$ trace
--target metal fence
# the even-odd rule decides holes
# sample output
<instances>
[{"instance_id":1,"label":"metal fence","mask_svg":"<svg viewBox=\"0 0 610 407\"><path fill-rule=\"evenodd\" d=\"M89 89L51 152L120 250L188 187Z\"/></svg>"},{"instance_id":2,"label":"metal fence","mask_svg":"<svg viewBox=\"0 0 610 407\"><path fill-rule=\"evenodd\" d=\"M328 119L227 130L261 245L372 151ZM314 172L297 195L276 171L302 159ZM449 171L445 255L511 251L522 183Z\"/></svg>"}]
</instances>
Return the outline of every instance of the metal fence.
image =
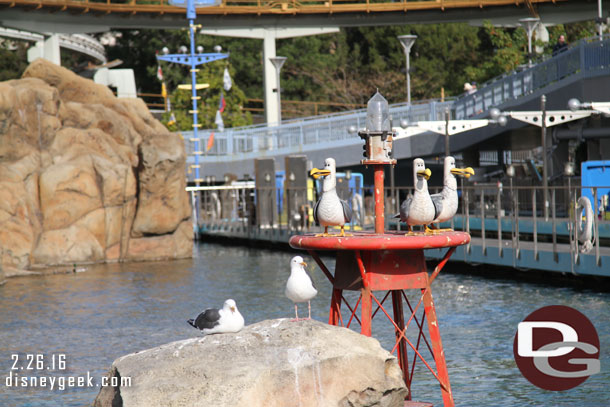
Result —
<instances>
[{"instance_id":1,"label":"metal fence","mask_svg":"<svg viewBox=\"0 0 610 407\"><path fill-rule=\"evenodd\" d=\"M295 152L308 145L318 145L322 142L353 140L355 136L348 133L347 129L353 125L363 129L366 118L366 109L359 109L354 111L306 118L290 121L285 121L280 125L274 126L260 125L229 128L222 132L211 130L198 130L199 145L197 150L194 142L192 132L181 132L184 139L187 156L191 156L196 152L202 151L202 161L205 162L206 156L232 155L262 151L285 150L289 152ZM390 105L390 113L395 126L403 119L411 122L429 120L443 120L445 108L451 108L453 100L440 101L432 100L410 105L403 103ZM214 141L208 146L208 141L214 133Z\"/></svg>"},{"instance_id":2,"label":"metal fence","mask_svg":"<svg viewBox=\"0 0 610 407\"><path fill-rule=\"evenodd\" d=\"M451 108L453 118L462 119L485 112L492 107L525 96L554 83L576 75L584 77L608 73L610 69L610 37L600 41L596 39L585 39L563 52L531 67L504 75L484 84L477 92L469 95L463 95L454 100L441 101L437 100L423 101L410 105L404 103L391 105L390 111L395 126L403 119L412 122L430 120L444 120L444 112L446 108ZM194 140L191 132L182 132L187 154L192 162L193 153L201 155L201 161L205 163L207 156L228 156L263 151L283 150L286 154L302 151L303 147L329 142L353 141L353 136L346 132L349 126L365 127L366 109L352 111L287 121L275 126L260 125L229 128L222 132L208 129L198 131L198 141ZM214 133L213 144L208 142ZM198 149L194 144L199 142Z\"/></svg>"},{"instance_id":3,"label":"metal fence","mask_svg":"<svg viewBox=\"0 0 610 407\"><path fill-rule=\"evenodd\" d=\"M583 188L578 185L549 186L549 209L545 214L542 192L538 186L516 186L499 183L473 185L464 184L460 187L459 208L456 217L443 226L471 233L485 253L487 247L496 247L500 252L505 248L511 248L514 255L518 256L522 247L533 250L536 257L542 251L552 252L556 259L560 252L568 252L575 265L579 260L578 228L584 216L576 211L578 197L583 193ZM281 195L276 188L257 190L253 184L238 186L204 187L201 195L202 209L198 227L205 233L229 234L233 232L241 232L243 236L260 236L265 231L287 239L291 234L310 232L321 232L322 228L313 223L312 209L317 198L316 194L306 194L304 189L285 189ZM610 255L609 239L610 235L610 212L606 212L607 206L598 204L605 201L598 192L609 187L590 188L593 197L593 246L590 254L594 255L596 264L601 267L601 257ZM374 205L372 197L372 187L366 187L362 190L345 190L341 198L346 200L354 212L354 221L345 230L372 230L374 223ZM404 230L406 226L393 216L398 213L400 203L412 192L412 188L399 187L385 189L385 208L386 230ZM273 221L260 223L256 218L257 195L269 193L276 198L278 204L267 208L277 211L266 218ZM286 204L292 194L304 194L311 200L296 208L290 209ZM440 192L440 187L432 187L430 193Z\"/></svg>"},{"instance_id":4,"label":"metal fence","mask_svg":"<svg viewBox=\"0 0 610 407\"><path fill-rule=\"evenodd\" d=\"M500 76L484 84L474 93L467 95L463 95L457 98L453 107L456 119L462 119L483 113L491 108L527 95L552 84L574 75L585 77L606 74L610 68L610 37L606 36L601 42L597 37L589 39L584 39L560 54L550 57L542 62L532 66Z\"/></svg>"}]
</instances>

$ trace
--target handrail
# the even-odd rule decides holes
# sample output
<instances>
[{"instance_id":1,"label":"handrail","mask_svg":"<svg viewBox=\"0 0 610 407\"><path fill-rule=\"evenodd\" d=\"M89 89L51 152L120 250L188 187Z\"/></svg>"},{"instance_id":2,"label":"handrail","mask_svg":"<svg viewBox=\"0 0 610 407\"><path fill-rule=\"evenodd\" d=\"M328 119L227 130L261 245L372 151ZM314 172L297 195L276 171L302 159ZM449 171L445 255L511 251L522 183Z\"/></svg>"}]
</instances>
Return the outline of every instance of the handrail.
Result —
<instances>
[{"instance_id":1,"label":"handrail","mask_svg":"<svg viewBox=\"0 0 610 407\"><path fill-rule=\"evenodd\" d=\"M434 0L406 1L378 0L374 2L354 0L337 1L317 0L309 0L305 2L286 2L274 0L223 0L220 5L196 9L198 15L254 14L258 15L297 14L325 14L363 12L401 12L435 10L445 11L445 9L520 6L519 2L514 0L446 0L442 1ZM185 14L184 8L169 5L167 0L67 0L0 0L0 4L5 4L11 7L31 7L42 8L72 12L77 11L83 13L93 12L120 13L126 13ZM554 3L558 0L536 0L536 4L547 3Z\"/></svg>"},{"instance_id":2,"label":"handrail","mask_svg":"<svg viewBox=\"0 0 610 407\"><path fill-rule=\"evenodd\" d=\"M214 133L214 138L209 150L203 151L194 151L193 132L181 132L184 139L187 156L195 154L206 156L229 156L239 154L255 153L275 151L302 151L309 148L319 148L324 143L344 143L360 142L358 138L348 133L347 128L352 125L363 128L366 118L366 109L361 109L353 111L336 113L321 116L315 116L284 121L280 125L270 126L263 124L226 129L220 133L212 129L198 131L199 141L209 141ZM390 114L395 124L404 119L410 122L426 120L441 120L444 113L445 107L451 107L453 100L441 102L437 101L429 101L425 103L409 105L405 103L394 104L390 106Z\"/></svg>"},{"instance_id":3,"label":"handrail","mask_svg":"<svg viewBox=\"0 0 610 407\"><path fill-rule=\"evenodd\" d=\"M558 54L550 57L535 65L497 77L483 84L476 92L459 96L454 103L455 116L458 120L478 115L502 104L531 94L551 84L576 75L587 77L595 76L601 74L607 74L610 67L610 36L605 35L602 41L595 37L580 40L577 44Z\"/></svg>"},{"instance_id":4,"label":"handrail","mask_svg":"<svg viewBox=\"0 0 610 407\"><path fill-rule=\"evenodd\" d=\"M505 75L485 83L479 91L472 95L465 95L442 102L437 100L415 102L411 105L404 103L391 105L390 112L395 123L405 118L410 122L425 120L442 120L445 107L450 107L454 112L454 117L460 119L474 115L511 100L515 100L547 86L575 75L589 75L608 74L610 70L610 36L601 41L594 39L585 39L561 54L551 57L539 64L509 75ZM208 140L213 132L215 139L209 150L198 154L210 156L226 156L264 151L301 151L308 146L317 145L319 149L322 143L334 143L341 142L347 145L357 140L347 133L347 128L351 125L363 127L365 115L365 108L319 116L315 116L283 121L280 125L269 126L265 124L226 129L220 133L212 129L198 131L201 139ZM183 132L187 154L195 153L190 142L191 137L190 132Z\"/></svg>"}]
</instances>

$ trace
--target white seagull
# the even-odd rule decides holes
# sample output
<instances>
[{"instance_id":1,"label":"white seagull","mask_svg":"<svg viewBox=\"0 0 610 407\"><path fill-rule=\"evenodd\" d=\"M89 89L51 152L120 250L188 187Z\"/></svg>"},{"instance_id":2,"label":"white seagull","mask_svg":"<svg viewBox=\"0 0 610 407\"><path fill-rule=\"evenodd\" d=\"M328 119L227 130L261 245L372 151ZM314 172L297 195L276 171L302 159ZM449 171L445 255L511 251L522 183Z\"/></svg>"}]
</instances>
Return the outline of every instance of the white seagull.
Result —
<instances>
[{"instance_id":1,"label":"white seagull","mask_svg":"<svg viewBox=\"0 0 610 407\"><path fill-rule=\"evenodd\" d=\"M326 158L324 169L313 168L310 173L314 178L324 177L322 183L322 195L314 206L313 212L314 220L325 228L324 233L316 236L333 236L328 233L328 226L341 226L341 233L337 236L346 236L344 229L345 224L351 221L352 215L352 211L346 202L338 197L336 190L336 166L334 158Z\"/></svg>"},{"instance_id":2,"label":"white seagull","mask_svg":"<svg viewBox=\"0 0 610 407\"><path fill-rule=\"evenodd\" d=\"M291 269L291 273L286 285L285 292L286 297L287 297L295 303L295 319L292 321L299 321L298 314L298 308L297 303L308 301L309 317L304 319L311 319L311 309L310 300L316 296L318 292L313 283L310 277L304 268L307 265L301 256L296 256L291 259L290 265Z\"/></svg>"},{"instance_id":3,"label":"white seagull","mask_svg":"<svg viewBox=\"0 0 610 407\"><path fill-rule=\"evenodd\" d=\"M457 175L468 178L475 173L471 167L463 168L456 168L455 163L455 159L451 156L446 156L444 162L444 185L442 191L436 194L432 194L431 197L436 209L437 215L432 223L440 223L450 220L457 213L458 205L457 182L455 175ZM447 231L452 231L452 229L433 229L435 233Z\"/></svg>"},{"instance_id":4,"label":"white seagull","mask_svg":"<svg viewBox=\"0 0 610 407\"><path fill-rule=\"evenodd\" d=\"M207 309L199 314L195 319L189 319L187 322L192 326L200 330L205 334L226 333L232 333L239 332L244 326L244 319L243 317L237 308L235 301L232 299L227 299L224 304L222 309Z\"/></svg>"},{"instance_id":5,"label":"white seagull","mask_svg":"<svg viewBox=\"0 0 610 407\"><path fill-rule=\"evenodd\" d=\"M426 233L431 233L431 230L427 227L436 217L435 207L428 191L427 181L431 175L431 171L425 167L424 159L416 158L413 162L414 194L408 196L406 200L402 202L400 209L400 213L394 217L400 217L401 221L407 223L408 229L408 235L413 233L411 231L411 226L416 225L426 225Z\"/></svg>"}]
</instances>

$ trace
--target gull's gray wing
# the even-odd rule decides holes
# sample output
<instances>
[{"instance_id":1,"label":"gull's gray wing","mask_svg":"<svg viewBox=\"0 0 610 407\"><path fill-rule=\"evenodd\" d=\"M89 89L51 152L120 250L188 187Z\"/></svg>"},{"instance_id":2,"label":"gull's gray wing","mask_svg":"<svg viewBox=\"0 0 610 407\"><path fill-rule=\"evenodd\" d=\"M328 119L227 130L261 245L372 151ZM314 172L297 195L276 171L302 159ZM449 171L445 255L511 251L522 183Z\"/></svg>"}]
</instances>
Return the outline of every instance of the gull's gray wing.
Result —
<instances>
[{"instance_id":1,"label":"gull's gray wing","mask_svg":"<svg viewBox=\"0 0 610 407\"><path fill-rule=\"evenodd\" d=\"M434 220L436 220L441 213L442 212L443 204L443 198L441 194L437 193L438 194L434 194L430 195L431 198L433 202L435 209L435 213Z\"/></svg>"},{"instance_id":2,"label":"gull's gray wing","mask_svg":"<svg viewBox=\"0 0 610 407\"><path fill-rule=\"evenodd\" d=\"M321 198L315 203L313 210L313 214L314 220L316 224L319 224L317 213L318 208Z\"/></svg>"},{"instance_id":3,"label":"gull's gray wing","mask_svg":"<svg viewBox=\"0 0 610 407\"><path fill-rule=\"evenodd\" d=\"M400 207L400 211L399 216L401 220L401 221L406 222L409 214L409 210L413 199L413 195L409 194L405 200L402 203Z\"/></svg>"},{"instance_id":4,"label":"gull's gray wing","mask_svg":"<svg viewBox=\"0 0 610 407\"><path fill-rule=\"evenodd\" d=\"M349 206L346 201L340 199L341 205L342 205L345 222L348 223L351 221L353 213L352 214L352 210Z\"/></svg>"}]
</instances>

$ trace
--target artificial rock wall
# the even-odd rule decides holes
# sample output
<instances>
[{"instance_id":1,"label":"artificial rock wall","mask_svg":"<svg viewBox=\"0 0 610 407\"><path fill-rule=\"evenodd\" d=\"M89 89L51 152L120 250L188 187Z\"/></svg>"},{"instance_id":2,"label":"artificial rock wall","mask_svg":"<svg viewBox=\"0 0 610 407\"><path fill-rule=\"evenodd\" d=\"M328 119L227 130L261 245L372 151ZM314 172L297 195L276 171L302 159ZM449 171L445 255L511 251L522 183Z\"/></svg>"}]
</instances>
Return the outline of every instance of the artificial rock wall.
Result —
<instances>
[{"instance_id":1,"label":"artificial rock wall","mask_svg":"<svg viewBox=\"0 0 610 407\"><path fill-rule=\"evenodd\" d=\"M188 257L192 254L192 234L190 202L185 189L185 155L183 143L179 136L170 132L153 117L141 99L117 99L109 89L42 59L38 59L29 66L20 79L0 83L0 261L5 271L55 265L126 260L149 260Z\"/></svg>"}]
</instances>

